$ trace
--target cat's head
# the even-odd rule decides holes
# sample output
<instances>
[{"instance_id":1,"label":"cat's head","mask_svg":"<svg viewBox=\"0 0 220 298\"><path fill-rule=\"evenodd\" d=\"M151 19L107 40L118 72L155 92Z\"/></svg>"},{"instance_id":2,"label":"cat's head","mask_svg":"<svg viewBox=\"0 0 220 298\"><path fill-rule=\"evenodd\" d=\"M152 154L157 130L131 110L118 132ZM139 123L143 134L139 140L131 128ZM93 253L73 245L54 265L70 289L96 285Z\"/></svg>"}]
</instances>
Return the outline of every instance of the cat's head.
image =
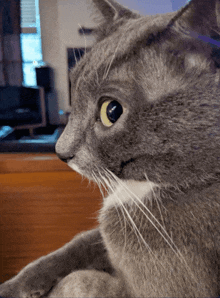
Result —
<instances>
[{"instance_id":1,"label":"cat's head","mask_svg":"<svg viewBox=\"0 0 220 298\"><path fill-rule=\"evenodd\" d=\"M144 180L148 179L153 182L172 185L176 187L199 183L219 173L220 169L220 109L219 66L218 47L220 12L218 0L193 0L180 11L161 15L143 17L128 10L112 0L92 0L103 16L103 22L96 31L97 42L89 53L85 55L71 73L72 99L72 111L67 125L56 146L56 151L59 157L67 162L70 167L89 178L104 176L111 172L121 179Z\"/></svg>"}]
</instances>

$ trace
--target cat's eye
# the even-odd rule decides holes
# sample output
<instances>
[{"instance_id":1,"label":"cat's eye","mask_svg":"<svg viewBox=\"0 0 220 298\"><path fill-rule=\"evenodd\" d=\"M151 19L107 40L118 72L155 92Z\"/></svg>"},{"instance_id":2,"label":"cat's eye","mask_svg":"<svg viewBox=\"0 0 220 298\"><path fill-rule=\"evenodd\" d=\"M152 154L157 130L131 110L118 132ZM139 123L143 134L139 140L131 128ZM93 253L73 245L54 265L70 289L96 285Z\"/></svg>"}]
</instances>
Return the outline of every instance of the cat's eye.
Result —
<instances>
[{"instance_id":1,"label":"cat's eye","mask_svg":"<svg viewBox=\"0 0 220 298\"><path fill-rule=\"evenodd\" d=\"M119 118L123 112L123 110L122 106L119 102L115 100L110 99L106 101L101 105L100 116L101 120L104 126L109 127L113 125Z\"/></svg>"}]
</instances>

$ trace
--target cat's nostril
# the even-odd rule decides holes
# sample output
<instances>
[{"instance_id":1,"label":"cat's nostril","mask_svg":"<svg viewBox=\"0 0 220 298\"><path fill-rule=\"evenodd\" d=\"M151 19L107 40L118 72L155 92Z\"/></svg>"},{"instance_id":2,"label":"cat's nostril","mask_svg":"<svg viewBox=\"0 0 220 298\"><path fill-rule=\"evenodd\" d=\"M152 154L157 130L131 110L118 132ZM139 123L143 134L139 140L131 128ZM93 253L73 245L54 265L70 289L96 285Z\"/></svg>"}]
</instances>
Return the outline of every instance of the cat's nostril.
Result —
<instances>
[{"instance_id":1,"label":"cat's nostril","mask_svg":"<svg viewBox=\"0 0 220 298\"><path fill-rule=\"evenodd\" d=\"M73 158L75 157L73 156L66 156L59 153L56 153L60 160L61 160L66 163L68 163L68 161L69 161Z\"/></svg>"},{"instance_id":2,"label":"cat's nostril","mask_svg":"<svg viewBox=\"0 0 220 298\"><path fill-rule=\"evenodd\" d=\"M60 160L65 161L63 162L67 162L67 158L66 158L60 154L56 152L56 154Z\"/></svg>"},{"instance_id":3,"label":"cat's nostril","mask_svg":"<svg viewBox=\"0 0 220 298\"><path fill-rule=\"evenodd\" d=\"M59 156L60 160L61 160L66 163L68 162L68 159L64 158L60 158Z\"/></svg>"}]
</instances>

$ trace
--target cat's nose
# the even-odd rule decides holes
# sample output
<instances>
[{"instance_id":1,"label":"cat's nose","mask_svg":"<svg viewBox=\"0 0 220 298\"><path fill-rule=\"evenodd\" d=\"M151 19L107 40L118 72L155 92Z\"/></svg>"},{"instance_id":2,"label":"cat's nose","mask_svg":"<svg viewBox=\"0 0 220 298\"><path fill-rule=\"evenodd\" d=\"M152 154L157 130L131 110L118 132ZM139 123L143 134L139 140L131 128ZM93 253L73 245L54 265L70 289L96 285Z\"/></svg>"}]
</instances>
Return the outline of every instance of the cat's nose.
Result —
<instances>
[{"instance_id":1,"label":"cat's nose","mask_svg":"<svg viewBox=\"0 0 220 298\"><path fill-rule=\"evenodd\" d=\"M56 152L56 154L61 161L62 159L62 161L67 163L68 162L68 158L64 157L60 154Z\"/></svg>"},{"instance_id":2,"label":"cat's nose","mask_svg":"<svg viewBox=\"0 0 220 298\"><path fill-rule=\"evenodd\" d=\"M76 150L75 149L77 146L79 142L76 137L73 133L70 124L72 123L68 123L61 135L58 139L55 147L55 151L58 157L63 161L67 163L75 157ZM81 136L81 135L77 138L79 139Z\"/></svg>"},{"instance_id":3,"label":"cat's nose","mask_svg":"<svg viewBox=\"0 0 220 298\"><path fill-rule=\"evenodd\" d=\"M74 156L70 156L67 152L66 154L64 153L57 152L57 151L56 149L56 154L60 160L62 160L64 162L69 163L67 162L74 158Z\"/></svg>"},{"instance_id":4,"label":"cat's nose","mask_svg":"<svg viewBox=\"0 0 220 298\"><path fill-rule=\"evenodd\" d=\"M68 163L68 161L69 161L73 158L75 157L69 152L69 150L63 146L62 147L62 142L60 146L60 144L58 141L55 147L55 150L56 154L60 160L62 160L64 162Z\"/></svg>"}]
</instances>

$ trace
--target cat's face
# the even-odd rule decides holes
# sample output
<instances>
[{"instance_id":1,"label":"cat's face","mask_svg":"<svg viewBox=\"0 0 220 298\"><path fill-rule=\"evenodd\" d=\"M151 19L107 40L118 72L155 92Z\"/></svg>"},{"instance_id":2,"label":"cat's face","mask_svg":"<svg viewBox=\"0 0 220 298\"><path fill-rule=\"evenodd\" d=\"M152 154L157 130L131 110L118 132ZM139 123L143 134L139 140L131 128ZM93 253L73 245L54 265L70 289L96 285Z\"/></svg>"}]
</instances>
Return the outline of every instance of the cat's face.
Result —
<instances>
[{"instance_id":1,"label":"cat's face","mask_svg":"<svg viewBox=\"0 0 220 298\"><path fill-rule=\"evenodd\" d=\"M200 26L198 33L193 30L198 27L198 23L192 25L191 20L196 17L196 10L197 0L193 2L186 11L174 21L177 14L173 13L151 17L141 17L123 9L112 1L94 0L108 21L103 24L99 33L97 43L92 49L78 64L71 74L72 86L72 112L66 127L56 146L57 154L68 162L69 167L90 178L105 176L106 171L111 172L121 179L145 180L177 186L184 186L197 183L219 172L220 166L220 140L219 75L217 62L213 57L213 47L196 35L207 33L208 29Z\"/></svg>"}]
</instances>

